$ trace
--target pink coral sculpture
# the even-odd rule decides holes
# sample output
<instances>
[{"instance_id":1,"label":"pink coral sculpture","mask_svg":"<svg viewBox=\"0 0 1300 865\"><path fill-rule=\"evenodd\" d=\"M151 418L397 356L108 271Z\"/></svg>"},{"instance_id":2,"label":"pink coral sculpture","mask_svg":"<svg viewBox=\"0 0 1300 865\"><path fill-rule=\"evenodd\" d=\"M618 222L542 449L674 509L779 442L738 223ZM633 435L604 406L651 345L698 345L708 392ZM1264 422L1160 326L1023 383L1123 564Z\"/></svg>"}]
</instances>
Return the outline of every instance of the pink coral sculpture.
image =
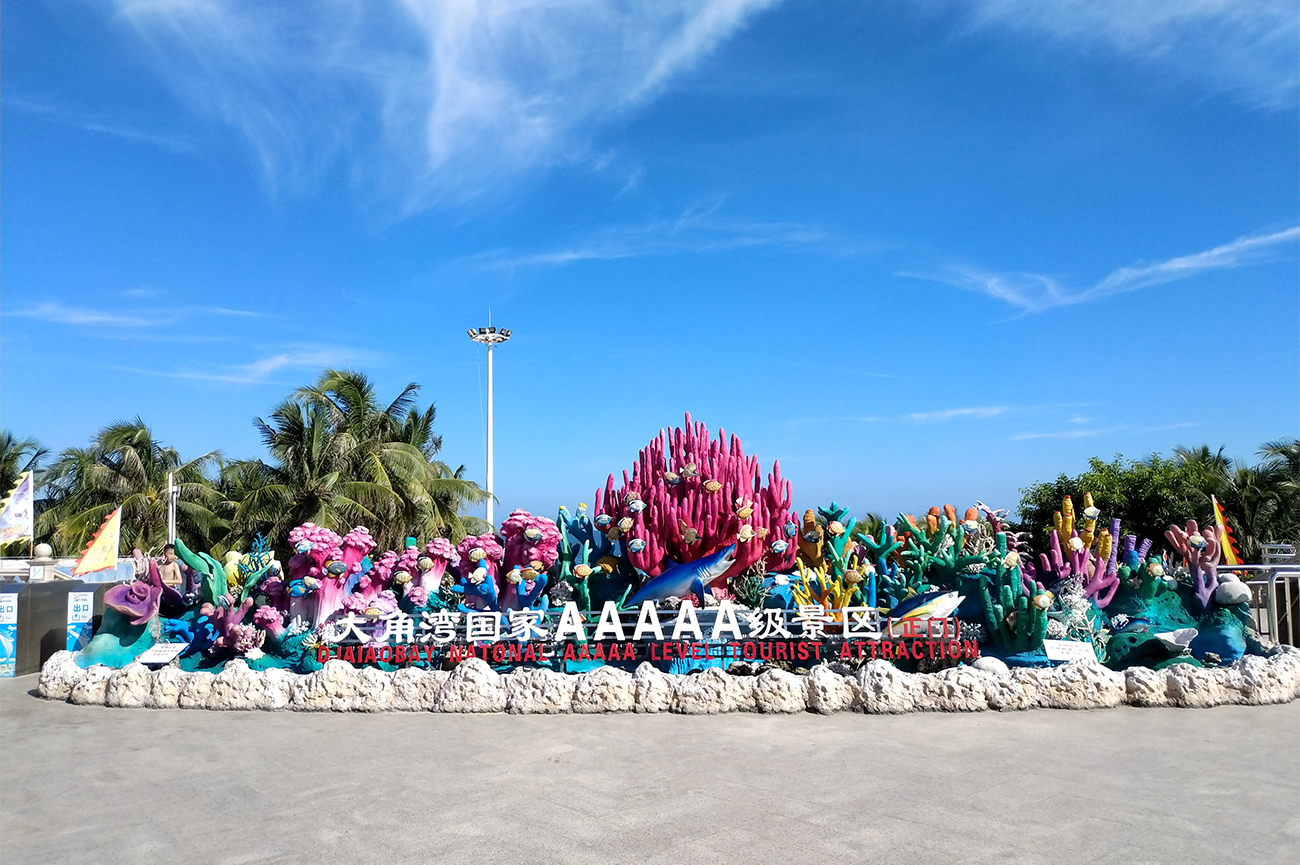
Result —
<instances>
[{"instance_id":1,"label":"pink coral sculpture","mask_svg":"<svg viewBox=\"0 0 1300 865\"><path fill-rule=\"evenodd\" d=\"M508 570L514 567L527 568L535 562L541 562L540 572L547 569L558 559L558 548L561 538L560 532L555 522L549 518L534 516L525 510L517 509L502 523L501 534L505 540L504 553L504 568Z\"/></svg>"},{"instance_id":2,"label":"pink coral sculpture","mask_svg":"<svg viewBox=\"0 0 1300 865\"><path fill-rule=\"evenodd\" d=\"M625 470L621 487L611 474L603 491L596 491L597 525L614 539L626 541L631 563L651 577L661 574L669 562L689 562L713 553L730 544L737 544L736 564L717 583L763 559L769 573L792 569L797 551L795 544L784 543L787 525L797 525L791 508L792 487L781 475L778 461L764 484L758 459L744 455L739 439L720 429L714 441L703 423L693 423L688 412L683 428L661 433L641 451L630 475Z\"/></svg>"}]
</instances>

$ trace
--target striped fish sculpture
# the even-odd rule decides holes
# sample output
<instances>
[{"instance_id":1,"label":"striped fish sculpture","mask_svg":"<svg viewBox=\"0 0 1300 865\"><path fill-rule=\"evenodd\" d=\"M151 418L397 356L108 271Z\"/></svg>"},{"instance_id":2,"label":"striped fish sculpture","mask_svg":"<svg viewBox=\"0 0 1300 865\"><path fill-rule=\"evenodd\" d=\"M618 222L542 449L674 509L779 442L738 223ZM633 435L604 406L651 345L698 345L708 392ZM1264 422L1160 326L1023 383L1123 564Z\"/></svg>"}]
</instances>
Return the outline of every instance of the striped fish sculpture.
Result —
<instances>
[{"instance_id":1,"label":"striped fish sculpture","mask_svg":"<svg viewBox=\"0 0 1300 865\"><path fill-rule=\"evenodd\" d=\"M903 623L908 621L921 622L934 618L943 619L952 615L965 598L954 591L935 591L914 596L905 600L888 612L890 623L890 635L896 637L903 633Z\"/></svg>"}]
</instances>

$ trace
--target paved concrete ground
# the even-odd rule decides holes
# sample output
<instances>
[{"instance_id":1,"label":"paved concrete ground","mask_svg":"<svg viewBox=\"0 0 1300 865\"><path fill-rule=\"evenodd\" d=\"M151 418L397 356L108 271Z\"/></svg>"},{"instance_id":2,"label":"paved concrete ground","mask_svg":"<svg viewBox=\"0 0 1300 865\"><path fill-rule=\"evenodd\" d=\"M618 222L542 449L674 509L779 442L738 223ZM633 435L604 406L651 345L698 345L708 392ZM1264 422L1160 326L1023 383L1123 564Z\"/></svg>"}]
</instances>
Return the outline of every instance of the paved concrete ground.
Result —
<instances>
[{"instance_id":1,"label":"paved concrete ground","mask_svg":"<svg viewBox=\"0 0 1300 865\"><path fill-rule=\"evenodd\" d=\"M0 860L4 863L420 863L424 862L617 863L722 862L1081 863L1295 862L1300 843L1300 704L1196 710L1123 708L1093 712L1039 711L1009 714L874 716L457 716L430 714L361 715L127 710L53 703L31 696L35 676L0 683Z\"/></svg>"}]
</instances>

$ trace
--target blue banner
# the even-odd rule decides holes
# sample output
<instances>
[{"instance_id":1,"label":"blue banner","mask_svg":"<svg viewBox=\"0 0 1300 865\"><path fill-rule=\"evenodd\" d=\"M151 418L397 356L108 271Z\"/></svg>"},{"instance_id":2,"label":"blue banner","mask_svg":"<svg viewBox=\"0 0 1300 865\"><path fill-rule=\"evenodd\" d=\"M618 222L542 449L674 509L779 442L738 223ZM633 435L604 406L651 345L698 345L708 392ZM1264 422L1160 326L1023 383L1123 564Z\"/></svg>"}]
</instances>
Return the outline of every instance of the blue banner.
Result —
<instances>
[{"instance_id":1,"label":"blue banner","mask_svg":"<svg viewBox=\"0 0 1300 865\"><path fill-rule=\"evenodd\" d=\"M17 641L17 612L19 595L15 592L0 593L0 677L11 677L15 676Z\"/></svg>"},{"instance_id":2,"label":"blue banner","mask_svg":"<svg viewBox=\"0 0 1300 865\"><path fill-rule=\"evenodd\" d=\"M69 592L68 597L66 650L71 651L78 651L88 644L92 635L92 623L94 603L94 592Z\"/></svg>"}]
</instances>

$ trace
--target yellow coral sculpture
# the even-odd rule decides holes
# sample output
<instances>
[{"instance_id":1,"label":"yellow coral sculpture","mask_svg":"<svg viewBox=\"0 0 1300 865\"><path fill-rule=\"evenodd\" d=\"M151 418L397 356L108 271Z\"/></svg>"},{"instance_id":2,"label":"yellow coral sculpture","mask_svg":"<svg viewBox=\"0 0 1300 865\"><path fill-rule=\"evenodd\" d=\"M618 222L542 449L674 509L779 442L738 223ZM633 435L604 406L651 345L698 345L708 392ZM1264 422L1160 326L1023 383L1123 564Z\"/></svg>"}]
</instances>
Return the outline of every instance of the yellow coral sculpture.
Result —
<instances>
[{"instance_id":1,"label":"yellow coral sculpture","mask_svg":"<svg viewBox=\"0 0 1300 865\"><path fill-rule=\"evenodd\" d=\"M1100 561L1105 562L1109 560L1112 551L1113 539L1108 529L1102 529L1098 535L1097 542L1097 556Z\"/></svg>"},{"instance_id":2,"label":"yellow coral sculpture","mask_svg":"<svg viewBox=\"0 0 1300 865\"><path fill-rule=\"evenodd\" d=\"M791 594L797 605L806 605L819 604L834 615L836 621L840 621L840 614L835 612L848 605L854 592L854 586L837 577L830 576L825 565L810 569L801 561L797 563L799 571L799 583L791 583ZM857 572L857 560L854 556L850 561L850 570Z\"/></svg>"},{"instance_id":3,"label":"yellow coral sculpture","mask_svg":"<svg viewBox=\"0 0 1300 865\"><path fill-rule=\"evenodd\" d=\"M1091 548L1096 533L1097 517L1089 515L1097 512L1094 505L1092 496L1090 492L1085 492L1084 497L1084 528L1080 535L1086 548Z\"/></svg>"},{"instance_id":4,"label":"yellow coral sculpture","mask_svg":"<svg viewBox=\"0 0 1300 865\"><path fill-rule=\"evenodd\" d=\"M1063 498L1062 509L1054 514L1053 520L1054 526L1063 547L1067 544L1072 534L1074 525L1074 509L1071 497L1067 495Z\"/></svg>"}]
</instances>

